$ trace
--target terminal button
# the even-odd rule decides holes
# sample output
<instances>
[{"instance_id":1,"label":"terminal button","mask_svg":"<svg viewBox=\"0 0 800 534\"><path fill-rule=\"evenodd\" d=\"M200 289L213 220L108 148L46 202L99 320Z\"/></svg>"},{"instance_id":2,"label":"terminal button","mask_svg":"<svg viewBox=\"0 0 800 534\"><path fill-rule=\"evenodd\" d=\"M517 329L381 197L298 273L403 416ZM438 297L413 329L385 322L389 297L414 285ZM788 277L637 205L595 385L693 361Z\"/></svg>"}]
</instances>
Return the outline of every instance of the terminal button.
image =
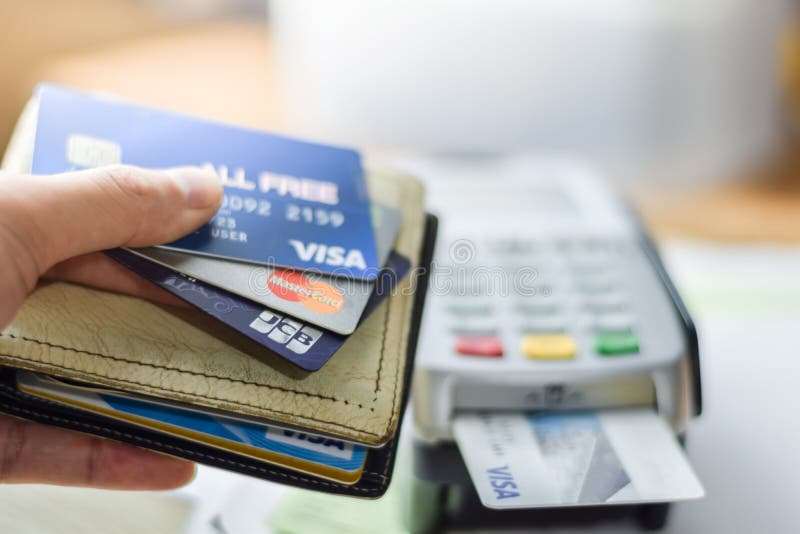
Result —
<instances>
[{"instance_id":1,"label":"terminal button","mask_svg":"<svg viewBox=\"0 0 800 534\"><path fill-rule=\"evenodd\" d=\"M500 357L504 354L501 340L494 336L461 336L457 338L455 348L459 354L470 356L495 357Z\"/></svg>"},{"instance_id":2,"label":"terminal button","mask_svg":"<svg viewBox=\"0 0 800 534\"><path fill-rule=\"evenodd\" d=\"M595 337L595 349L598 354L605 356L613 356L638 353L640 348L637 337L632 332L611 332L599 334Z\"/></svg>"},{"instance_id":3,"label":"terminal button","mask_svg":"<svg viewBox=\"0 0 800 534\"><path fill-rule=\"evenodd\" d=\"M574 358L576 351L576 345L574 341L570 336L563 334L538 334L534 335L528 335L523 337L520 345L521 352L528 358L542 360L565 360Z\"/></svg>"}]
</instances>

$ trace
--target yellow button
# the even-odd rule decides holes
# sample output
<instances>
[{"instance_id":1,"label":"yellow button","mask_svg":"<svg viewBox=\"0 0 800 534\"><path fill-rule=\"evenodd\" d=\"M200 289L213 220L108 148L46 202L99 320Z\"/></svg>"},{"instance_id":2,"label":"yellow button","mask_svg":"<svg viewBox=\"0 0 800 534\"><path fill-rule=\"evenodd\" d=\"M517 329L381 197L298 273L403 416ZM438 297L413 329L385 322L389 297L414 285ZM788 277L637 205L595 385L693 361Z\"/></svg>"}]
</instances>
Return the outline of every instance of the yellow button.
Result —
<instances>
[{"instance_id":1,"label":"yellow button","mask_svg":"<svg viewBox=\"0 0 800 534\"><path fill-rule=\"evenodd\" d=\"M559 360L572 359L576 351L576 345L574 341L570 336L562 334L540 334L536 335L528 335L522 338L520 349L523 354L529 358L545 360Z\"/></svg>"}]
</instances>

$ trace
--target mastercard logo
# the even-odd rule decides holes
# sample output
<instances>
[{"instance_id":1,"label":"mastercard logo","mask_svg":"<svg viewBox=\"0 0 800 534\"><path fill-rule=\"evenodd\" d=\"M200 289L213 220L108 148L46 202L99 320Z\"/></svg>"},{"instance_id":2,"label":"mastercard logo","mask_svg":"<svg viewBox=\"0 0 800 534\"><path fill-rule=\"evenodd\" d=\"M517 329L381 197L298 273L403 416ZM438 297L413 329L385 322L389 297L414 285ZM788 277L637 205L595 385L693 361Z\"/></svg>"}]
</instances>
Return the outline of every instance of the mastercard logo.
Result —
<instances>
[{"instance_id":1,"label":"mastercard logo","mask_svg":"<svg viewBox=\"0 0 800 534\"><path fill-rule=\"evenodd\" d=\"M270 291L275 295L283 300L300 303L309 310L324 314L338 313L343 308L344 299L340 291L329 284L319 281L311 281L306 276L299 272L283 270L276 270L267 276L267 284Z\"/></svg>"}]
</instances>

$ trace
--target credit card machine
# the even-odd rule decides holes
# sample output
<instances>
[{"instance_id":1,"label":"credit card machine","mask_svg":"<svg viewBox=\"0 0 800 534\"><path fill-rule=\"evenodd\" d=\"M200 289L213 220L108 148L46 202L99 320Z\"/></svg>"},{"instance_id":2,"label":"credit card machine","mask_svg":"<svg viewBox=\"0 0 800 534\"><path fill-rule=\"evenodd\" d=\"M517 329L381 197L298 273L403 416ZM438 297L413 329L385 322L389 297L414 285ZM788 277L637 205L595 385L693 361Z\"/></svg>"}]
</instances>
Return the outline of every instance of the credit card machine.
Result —
<instances>
[{"instance_id":1,"label":"credit card machine","mask_svg":"<svg viewBox=\"0 0 800 534\"><path fill-rule=\"evenodd\" d=\"M702 410L697 338L694 326L652 243L633 213L599 176L585 167L565 159L516 158L499 160L417 161L412 170L426 179L430 203L440 216L440 233L421 332L414 380L415 456L417 480L438 492L433 497L418 487L417 498L423 506L453 498L440 493L470 485L453 442L453 418L461 412L525 412L585 410L640 406L652 407L666 418L677 435L683 437L688 419ZM472 516L469 523L474 524L480 503L465 507L464 494L456 498L462 509L450 503L441 507ZM656 527L665 519L666 507L648 507L643 522ZM512 513L483 510L489 518L499 513L503 525Z\"/></svg>"}]
</instances>

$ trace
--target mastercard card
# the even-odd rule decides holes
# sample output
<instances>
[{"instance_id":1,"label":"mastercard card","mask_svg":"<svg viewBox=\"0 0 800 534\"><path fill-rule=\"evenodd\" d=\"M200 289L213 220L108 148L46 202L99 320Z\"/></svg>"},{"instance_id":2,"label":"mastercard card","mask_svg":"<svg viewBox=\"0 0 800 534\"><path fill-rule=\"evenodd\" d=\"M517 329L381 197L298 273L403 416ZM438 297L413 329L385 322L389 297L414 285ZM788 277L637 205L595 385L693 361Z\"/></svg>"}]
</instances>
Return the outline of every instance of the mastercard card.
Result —
<instances>
[{"instance_id":1,"label":"mastercard card","mask_svg":"<svg viewBox=\"0 0 800 534\"><path fill-rule=\"evenodd\" d=\"M46 375L24 371L17 371L17 388L24 393L87 411L207 445L238 454L345 484L355 484L361 477L366 459L367 451L366 447L331 438L265 424L256 423L199 411L194 407L190 409L181 408L178 403L154 402L147 397L132 394L118 395L107 389L78 386L55 379Z\"/></svg>"},{"instance_id":2,"label":"mastercard card","mask_svg":"<svg viewBox=\"0 0 800 534\"><path fill-rule=\"evenodd\" d=\"M116 249L105 252L115 260L155 284L210 315L216 319L303 369L313 371L320 369L346 341L348 336L320 329L272 310L242 297L194 279L126 250ZM383 272L374 285L372 294L365 307L362 318L368 316L389 295L394 291L398 283L410 270L410 260L392 251Z\"/></svg>"},{"instance_id":3,"label":"mastercard card","mask_svg":"<svg viewBox=\"0 0 800 534\"><path fill-rule=\"evenodd\" d=\"M131 251L168 268L259 304L273 310L338 334L349 335L354 331L376 286L375 282L371 282L331 276L316 272L303 272L234 262L213 258L196 256L157 248L131 249ZM382 261L386 260L397 236L402 219L402 213L394 208L375 205L373 212L377 252Z\"/></svg>"},{"instance_id":4,"label":"mastercard card","mask_svg":"<svg viewBox=\"0 0 800 534\"><path fill-rule=\"evenodd\" d=\"M313 269L319 272L361 280L375 280L379 272L373 229L370 220L370 200L359 153L355 151L217 123L128 103L116 99L43 84L37 90L39 108L32 165L34 174L51 174L103 165L123 163L155 168L189 165L203 165L215 169L225 189L222 205L211 221L194 232L164 246L194 254L299 270Z\"/></svg>"}]
</instances>

